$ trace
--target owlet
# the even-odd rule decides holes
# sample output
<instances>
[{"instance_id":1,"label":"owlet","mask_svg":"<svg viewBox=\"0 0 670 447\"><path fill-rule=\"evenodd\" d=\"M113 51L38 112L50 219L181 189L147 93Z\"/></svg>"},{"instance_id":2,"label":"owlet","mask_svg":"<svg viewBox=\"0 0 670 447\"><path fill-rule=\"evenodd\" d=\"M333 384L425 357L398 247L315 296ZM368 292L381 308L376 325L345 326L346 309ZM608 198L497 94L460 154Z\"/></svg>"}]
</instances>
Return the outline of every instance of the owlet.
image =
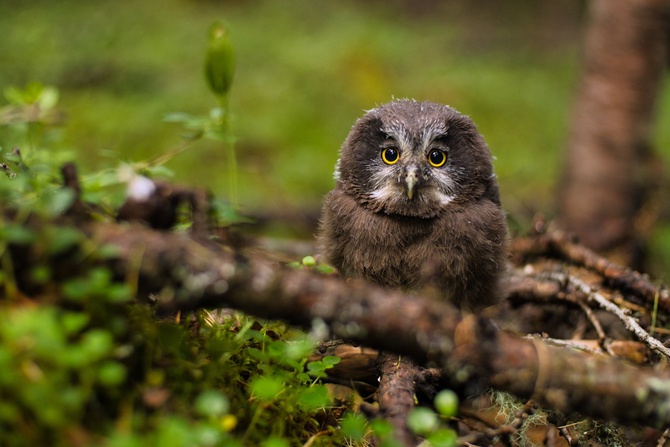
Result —
<instances>
[{"instance_id":1,"label":"owlet","mask_svg":"<svg viewBox=\"0 0 670 447\"><path fill-rule=\"evenodd\" d=\"M402 100L389 103L370 111L357 121L342 146L335 173L336 187L325 197L318 235L319 252L346 277L361 277L383 286L410 290L430 286L446 299L465 309L473 311L496 302L501 295L501 278L506 266L508 236L505 215L501 207L497 182L493 171L491 153L472 120L449 107L429 102Z\"/></svg>"}]
</instances>

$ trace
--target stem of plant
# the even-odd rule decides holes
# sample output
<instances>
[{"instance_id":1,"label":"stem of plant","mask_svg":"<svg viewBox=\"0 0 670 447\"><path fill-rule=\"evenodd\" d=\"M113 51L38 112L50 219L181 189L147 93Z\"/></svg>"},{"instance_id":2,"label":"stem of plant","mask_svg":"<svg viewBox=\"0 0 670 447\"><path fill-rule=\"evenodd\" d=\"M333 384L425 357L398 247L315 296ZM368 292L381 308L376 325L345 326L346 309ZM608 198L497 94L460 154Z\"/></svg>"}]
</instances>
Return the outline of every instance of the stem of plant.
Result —
<instances>
[{"instance_id":1,"label":"stem of plant","mask_svg":"<svg viewBox=\"0 0 670 447\"><path fill-rule=\"evenodd\" d=\"M221 107L223 111L221 126L222 134L226 136L228 167L228 175L230 199L233 209L237 210L238 206L237 181L237 164L235 146L235 142L230 133L229 119L230 113L229 114L228 95L223 95L219 97Z\"/></svg>"}]
</instances>

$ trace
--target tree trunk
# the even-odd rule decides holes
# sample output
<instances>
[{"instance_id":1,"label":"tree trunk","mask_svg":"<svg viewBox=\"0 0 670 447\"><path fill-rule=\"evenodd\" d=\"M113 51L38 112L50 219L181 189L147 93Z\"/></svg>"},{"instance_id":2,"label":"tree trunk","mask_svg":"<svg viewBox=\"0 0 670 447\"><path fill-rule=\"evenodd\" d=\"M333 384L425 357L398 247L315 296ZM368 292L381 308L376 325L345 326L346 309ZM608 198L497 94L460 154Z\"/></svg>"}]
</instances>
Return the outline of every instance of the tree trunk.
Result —
<instances>
[{"instance_id":1,"label":"tree trunk","mask_svg":"<svg viewBox=\"0 0 670 447\"><path fill-rule=\"evenodd\" d=\"M634 265L640 261L642 241L636 226L636 218L651 183L647 170L652 120L666 58L670 0L591 0L590 15L586 33L582 76L573 112L571 129L559 198L558 222L561 227L577 234L584 244L598 251L613 255L621 262Z\"/></svg>"}]
</instances>

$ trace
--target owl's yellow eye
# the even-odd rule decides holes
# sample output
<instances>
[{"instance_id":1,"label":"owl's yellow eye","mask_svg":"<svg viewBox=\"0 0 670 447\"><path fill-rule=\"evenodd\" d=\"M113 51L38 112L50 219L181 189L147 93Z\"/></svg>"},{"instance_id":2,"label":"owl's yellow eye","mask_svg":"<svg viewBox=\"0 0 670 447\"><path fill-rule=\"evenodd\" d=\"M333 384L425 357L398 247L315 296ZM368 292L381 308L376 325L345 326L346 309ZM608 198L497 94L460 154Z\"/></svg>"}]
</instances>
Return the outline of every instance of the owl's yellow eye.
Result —
<instances>
[{"instance_id":1,"label":"owl's yellow eye","mask_svg":"<svg viewBox=\"0 0 670 447\"><path fill-rule=\"evenodd\" d=\"M385 164L392 165L394 164L398 161L399 157L399 153L397 149L390 147L392 148L387 148L383 150L382 149L381 157Z\"/></svg>"},{"instance_id":2,"label":"owl's yellow eye","mask_svg":"<svg viewBox=\"0 0 670 447\"><path fill-rule=\"evenodd\" d=\"M437 168L442 166L446 163L447 157L446 153L441 150L434 149L429 153L428 158L430 165Z\"/></svg>"}]
</instances>

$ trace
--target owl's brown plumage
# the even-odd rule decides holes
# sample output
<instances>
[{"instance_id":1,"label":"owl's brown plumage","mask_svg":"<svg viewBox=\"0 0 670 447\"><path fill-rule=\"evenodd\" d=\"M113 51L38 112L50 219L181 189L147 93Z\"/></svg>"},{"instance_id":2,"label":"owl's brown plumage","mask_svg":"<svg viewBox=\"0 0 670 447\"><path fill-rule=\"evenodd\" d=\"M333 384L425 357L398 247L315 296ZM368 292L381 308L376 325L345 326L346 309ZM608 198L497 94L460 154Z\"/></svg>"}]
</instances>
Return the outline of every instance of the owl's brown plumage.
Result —
<instances>
[{"instance_id":1,"label":"owl's brown plumage","mask_svg":"<svg viewBox=\"0 0 670 447\"><path fill-rule=\"evenodd\" d=\"M414 289L429 284L438 288L445 298L464 308L474 310L495 303L500 295L500 279L506 264L507 226L500 202L490 151L471 119L451 108L433 103L402 100L392 102L370 111L356 122L342 147L336 170L336 188L325 197L318 238L320 252L346 277L361 277L384 286Z\"/></svg>"}]
</instances>

